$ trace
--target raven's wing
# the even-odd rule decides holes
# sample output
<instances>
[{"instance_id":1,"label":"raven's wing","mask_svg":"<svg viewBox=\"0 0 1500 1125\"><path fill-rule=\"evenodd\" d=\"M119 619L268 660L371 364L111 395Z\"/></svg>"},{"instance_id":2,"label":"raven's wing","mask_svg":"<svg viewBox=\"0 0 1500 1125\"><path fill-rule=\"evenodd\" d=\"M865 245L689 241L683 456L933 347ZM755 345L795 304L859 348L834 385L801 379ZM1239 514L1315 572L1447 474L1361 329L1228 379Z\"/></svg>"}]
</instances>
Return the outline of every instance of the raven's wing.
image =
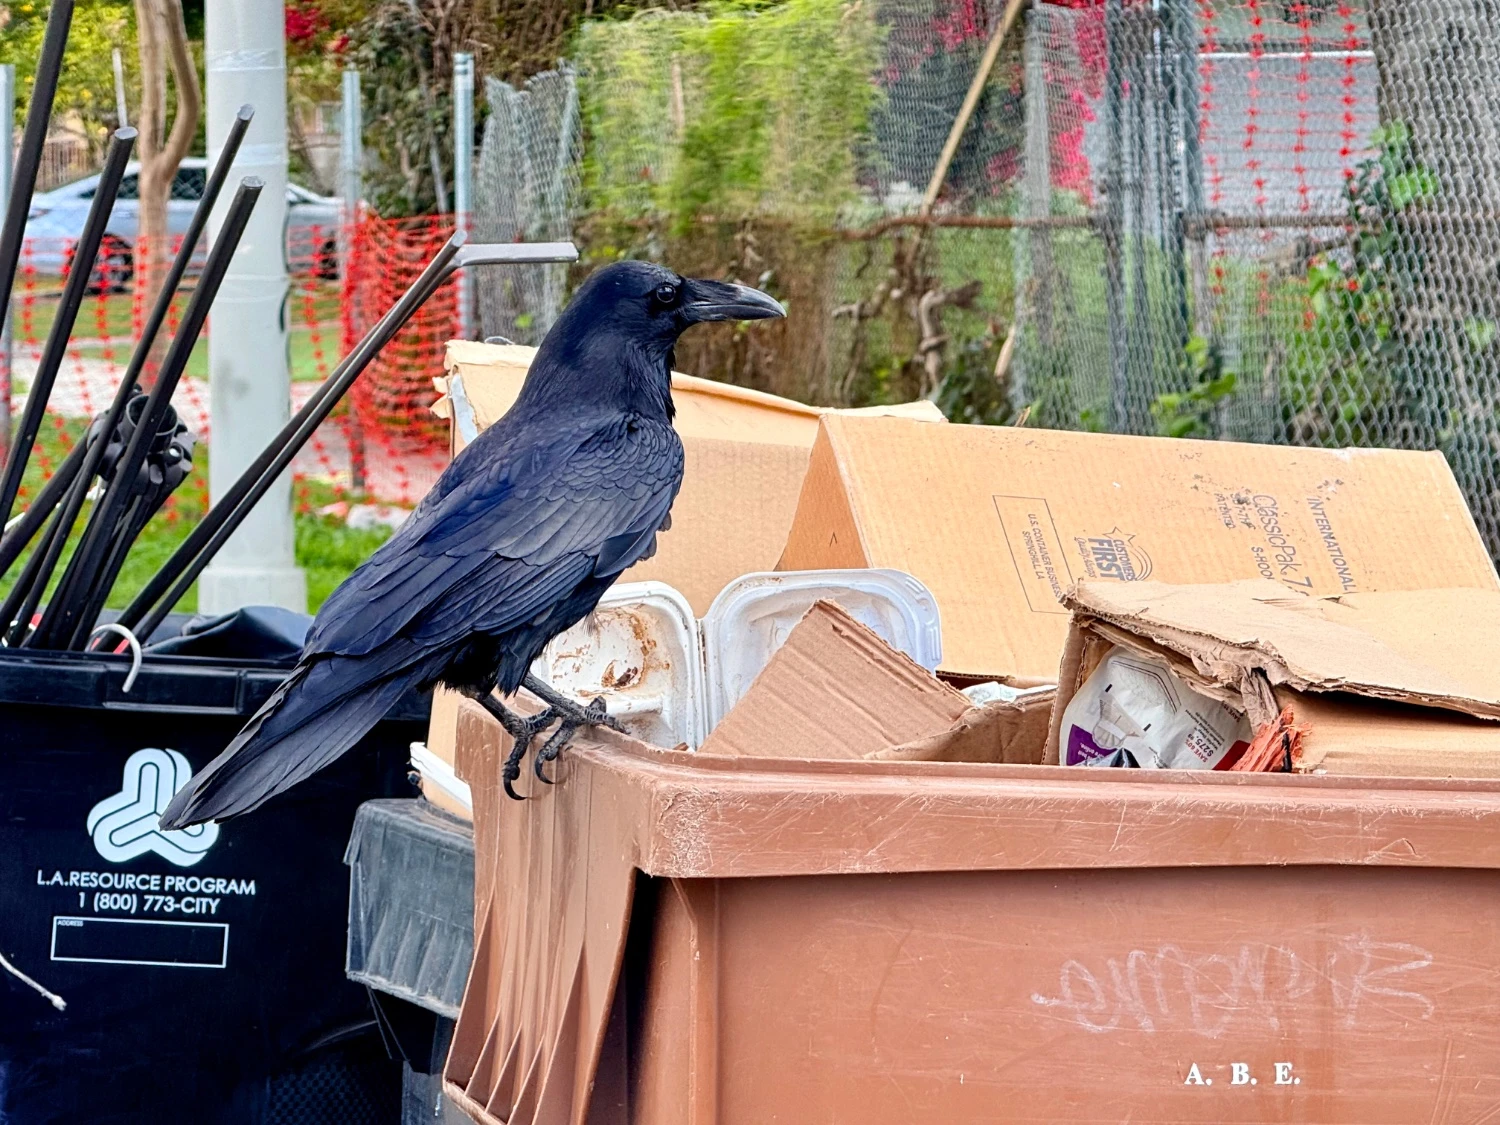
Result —
<instances>
[{"instance_id":1,"label":"raven's wing","mask_svg":"<svg viewBox=\"0 0 1500 1125\"><path fill-rule=\"evenodd\" d=\"M303 657L319 654L366 655L410 632L432 642L477 631L500 632L531 618L557 596L556 583L585 561L591 574L606 576L620 573L640 557L665 521L683 475L682 443L669 424L615 415L599 426L583 424L540 436L519 449L507 449L501 426L485 432L450 467L432 498L326 601L309 633Z\"/></svg>"},{"instance_id":2,"label":"raven's wing","mask_svg":"<svg viewBox=\"0 0 1500 1125\"><path fill-rule=\"evenodd\" d=\"M332 594L316 618L297 668L233 741L175 797L160 822L165 829L239 815L311 775L351 748L410 686L436 677L454 647L473 633L502 633L537 620L591 579L611 579L651 550L681 483L684 453L676 433L665 423L617 416L600 425L578 424L513 450L493 440L478 455L456 458L430 497L394 537Z\"/></svg>"}]
</instances>

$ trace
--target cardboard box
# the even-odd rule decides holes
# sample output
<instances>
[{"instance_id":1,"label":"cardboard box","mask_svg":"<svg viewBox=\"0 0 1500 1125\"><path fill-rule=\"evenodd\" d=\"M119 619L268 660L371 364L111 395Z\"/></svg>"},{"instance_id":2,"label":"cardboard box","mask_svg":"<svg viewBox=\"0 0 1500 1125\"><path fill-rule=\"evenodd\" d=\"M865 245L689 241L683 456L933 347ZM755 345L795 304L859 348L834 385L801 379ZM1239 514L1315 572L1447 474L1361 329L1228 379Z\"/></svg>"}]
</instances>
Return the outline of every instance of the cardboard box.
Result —
<instances>
[{"instance_id":1,"label":"cardboard box","mask_svg":"<svg viewBox=\"0 0 1500 1125\"><path fill-rule=\"evenodd\" d=\"M959 425L926 428L897 418L823 417L780 567L786 569L875 566L907 570L933 590L942 614L945 674L1023 683L1052 681L1069 627L1060 598L1077 580L1217 582L1268 577L1303 593L1332 594L1442 587L1500 590L1500 582L1449 469L1440 454L1382 450L1329 450Z\"/></svg>"},{"instance_id":2,"label":"cardboard box","mask_svg":"<svg viewBox=\"0 0 1500 1125\"><path fill-rule=\"evenodd\" d=\"M859 411L833 412L744 388L673 373L673 397L677 412L674 424L685 444L686 461L684 482L673 509L673 529L659 537L657 555L625 572L621 581L660 580L683 592L700 617L726 583L742 574L772 569L784 546L820 418L826 414L889 415L927 422L945 422L936 405L925 401ZM509 409L521 387L535 348L452 341L447 348L447 377L437 385L443 394L433 411L450 420L455 453Z\"/></svg>"},{"instance_id":3,"label":"cardboard box","mask_svg":"<svg viewBox=\"0 0 1500 1125\"><path fill-rule=\"evenodd\" d=\"M1251 581L1218 585L1175 586L1161 583L1081 583L1064 601L1074 611L1061 669L1045 761L1056 764L1061 758L1063 715L1074 693L1113 646L1165 661L1188 686L1245 714L1257 733L1270 729L1285 734L1284 749L1294 771L1417 777L1500 777L1500 592L1468 589L1400 591L1317 598L1291 593L1275 582ZM1274 752L1259 768L1281 768L1282 755Z\"/></svg>"},{"instance_id":4,"label":"cardboard box","mask_svg":"<svg viewBox=\"0 0 1500 1125\"><path fill-rule=\"evenodd\" d=\"M804 615L743 696L705 740L700 753L734 756L781 756L801 758L856 758L927 736L950 726L972 706L967 698L900 653L834 603L820 600Z\"/></svg>"}]
</instances>

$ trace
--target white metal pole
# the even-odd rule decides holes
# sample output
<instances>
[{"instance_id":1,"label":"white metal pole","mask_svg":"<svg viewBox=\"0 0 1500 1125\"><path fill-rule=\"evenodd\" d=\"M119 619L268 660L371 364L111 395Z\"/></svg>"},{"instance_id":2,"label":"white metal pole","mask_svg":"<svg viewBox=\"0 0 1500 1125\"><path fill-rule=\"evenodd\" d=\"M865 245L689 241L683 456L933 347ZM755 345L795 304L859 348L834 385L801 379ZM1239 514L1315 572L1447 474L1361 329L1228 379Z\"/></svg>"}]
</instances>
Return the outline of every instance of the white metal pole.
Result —
<instances>
[{"instance_id":1,"label":"white metal pole","mask_svg":"<svg viewBox=\"0 0 1500 1125\"><path fill-rule=\"evenodd\" d=\"M362 97L359 70L348 68L342 74L341 130L340 135L341 156L340 171L342 204L341 235L343 242L343 265L346 272L352 247L352 227L358 220L362 186L363 151L362 144Z\"/></svg>"},{"instance_id":2,"label":"white metal pole","mask_svg":"<svg viewBox=\"0 0 1500 1125\"><path fill-rule=\"evenodd\" d=\"M123 128L128 126L126 97L122 55L118 48L113 48L112 53L112 63L115 89L117 116L117 128Z\"/></svg>"},{"instance_id":3,"label":"white metal pole","mask_svg":"<svg viewBox=\"0 0 1500 1125\"><path fill-rule=\"evenodd\" d=\"M341 164L340 171L342 206L340 229L340 254L343 298L350 302L352 322L362 331L367 327L363 310L360 306L358 280L350 281L354 259L357 223L359 219L362 194L363 146L363 123L360 73L354 67L343 71L341 87ZM362 494L367 486L362 425L351 405L345 424L350 460L350 484L353 492Z\"/></svg>"},{"instance_id":4,"label":"white metal pole","mask_svg":"<svg viewBox=\"0 0 1500 1125\"><path fill-rule=\"evenodd\" d=\"M262 178L266 185L214 304L209 333L210 398L213 427L210 443L210 492L216 501L286 423L290 412L287 316L286 224L287 138L283 0L239 0L206 4L205 49L209 159L211 165L241 104L252 104L256 114L238 156L231 183L248 174ZM306 577L295 564L290 473L273 486L204 572L199 583L199 611L220 613L251 604L307 610ZM216 238L232 191L225 191L210 221L210 238Z\"/></svg>"},{"instance_id":5,"label":"white metal pole","mask_svg":"<svg viewBox=\"0 0 1500 1125\"><path fill-rule=\"evenodd\" d=\"M455 53L453 60L453 106L455 219L458 230L472 234L472 192L474 137L474 65L472 53ZM458 338L469 339L473 334L472 281L467 271L461 271L458 280Z\"/></svg>"},{"instance_id":6,"label":"white metal pole","mask_svg":"<svg viewBox=\"0 0 1500 1125\"><path fill-rule=\"evenodd\" d=\"M0 209L7 207L12 188L14 147L13 142L15 103L15 67L10 64L0 65L0 110L4 123L4 144L0 148ZM0 319L0 456L9 449L11 430L12 376L12 311L8 303Z\"/></svg>"}]
</instances>

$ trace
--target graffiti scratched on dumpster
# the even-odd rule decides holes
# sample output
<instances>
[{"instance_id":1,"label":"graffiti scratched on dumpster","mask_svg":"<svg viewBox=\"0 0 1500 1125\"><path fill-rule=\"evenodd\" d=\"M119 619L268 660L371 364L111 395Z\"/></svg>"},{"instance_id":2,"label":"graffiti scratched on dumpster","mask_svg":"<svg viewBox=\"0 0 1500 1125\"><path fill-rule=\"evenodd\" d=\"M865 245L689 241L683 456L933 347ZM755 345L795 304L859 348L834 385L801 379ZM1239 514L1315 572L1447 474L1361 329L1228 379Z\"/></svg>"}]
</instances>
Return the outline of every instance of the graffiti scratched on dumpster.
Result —
<instances>
[{"instance_id":1,"label":"graffiti scratched on dumpster","mask_svg":"<svg viewBox=\"0 0 1500 1125\"><path fill-rule=\"evenodd\" d=\"M1232 1031L1280 1030L1305 1013L1330 1010L1339 1024L1352 1029L1373 1006L1387 1018L1428 1020L1436 1012L1434 1002L1421 989L1434 955L1419 946L1356 934L1320 942L1317 953L1302 952L1291 945L1245 942L1214 952L1196 952L1170 944L1108 956L1063 961L1054 990L1032 993L1031 1001L1088 1031L1102 1034L1123 1029L1148 1032L1192 1032L1216 1039Z\"/></svg>"}]
</instances>

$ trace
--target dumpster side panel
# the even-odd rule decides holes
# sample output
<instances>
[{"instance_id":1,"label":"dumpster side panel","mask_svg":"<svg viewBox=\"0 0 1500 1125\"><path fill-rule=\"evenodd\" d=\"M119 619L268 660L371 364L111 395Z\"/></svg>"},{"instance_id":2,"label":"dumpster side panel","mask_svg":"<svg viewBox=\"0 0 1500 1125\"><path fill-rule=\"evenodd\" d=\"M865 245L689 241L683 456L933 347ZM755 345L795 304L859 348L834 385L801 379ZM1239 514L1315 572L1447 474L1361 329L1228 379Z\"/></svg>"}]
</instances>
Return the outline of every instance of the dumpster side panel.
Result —
<instances>
[{"instance_id":1,"label":"dumpster side panel","mask_svg":"<svg viewBox=\"0 0 1500 1125\"><path fill-rule=\"evenodd\" d=\"M1366 1123L1486 1119L1500 1107L1500 896L1500 878L1490 872L1389 869L1209 869L972 873L731 880L719 882L717 927L720 1097L716 1121L728 1125L776 1120L890 1122L1092 1121Z\"/></svg>"}]
</instances>

